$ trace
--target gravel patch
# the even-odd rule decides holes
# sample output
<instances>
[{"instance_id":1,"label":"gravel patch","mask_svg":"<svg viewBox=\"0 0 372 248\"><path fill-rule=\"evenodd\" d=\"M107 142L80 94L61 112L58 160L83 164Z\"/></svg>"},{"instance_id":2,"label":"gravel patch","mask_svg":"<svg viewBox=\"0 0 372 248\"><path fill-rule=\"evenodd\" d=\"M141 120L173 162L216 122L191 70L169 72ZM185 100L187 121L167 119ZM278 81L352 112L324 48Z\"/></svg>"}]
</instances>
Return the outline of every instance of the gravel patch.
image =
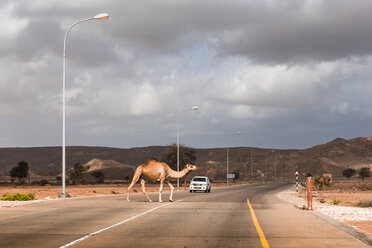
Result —
<instances>
[{"instance_id":1,"label":"gravel patch","mask_svg":"<svg viewBox=\"0 0 372 248\"><path fill-rule=\"evenodd\" d=\"M342 222L351 221L372 221L372 208L362 208L352 207L334 206L326 204L325 204L321 206L317 206L316 210L324 214Z\"/></svg>"}]
</instances>

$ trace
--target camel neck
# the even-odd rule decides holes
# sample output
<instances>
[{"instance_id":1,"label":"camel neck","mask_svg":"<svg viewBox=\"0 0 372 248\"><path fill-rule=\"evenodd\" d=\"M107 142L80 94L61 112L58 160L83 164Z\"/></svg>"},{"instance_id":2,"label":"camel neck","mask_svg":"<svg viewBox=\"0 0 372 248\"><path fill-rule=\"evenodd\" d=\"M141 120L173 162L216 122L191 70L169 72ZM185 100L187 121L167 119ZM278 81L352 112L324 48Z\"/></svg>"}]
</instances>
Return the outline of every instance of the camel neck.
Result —
<instances>
[{"instance_id":1,"label":"camel neck","mask_svg":"<svg viewBox=\"0 0 372 248\"><path fill-rule=\"evenodd\" d=\"M186 175L189 171L189 170L185 168L186 169L182 169L184 170L178 172L171 169L169 175L170 177L175 178L181 178Z\"/></svg>"}]
</instances>

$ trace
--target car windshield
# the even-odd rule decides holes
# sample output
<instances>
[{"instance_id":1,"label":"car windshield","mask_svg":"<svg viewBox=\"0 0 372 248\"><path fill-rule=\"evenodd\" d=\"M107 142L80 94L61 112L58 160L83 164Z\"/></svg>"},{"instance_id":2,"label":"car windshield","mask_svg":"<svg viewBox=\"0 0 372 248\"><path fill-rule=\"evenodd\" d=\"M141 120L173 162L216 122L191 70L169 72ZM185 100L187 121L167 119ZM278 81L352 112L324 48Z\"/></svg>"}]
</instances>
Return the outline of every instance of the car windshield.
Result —
<instances>
[{"instance_id":1,"label":"car windshield","mask_svg":"<svg viewBox=\"0 0 372 248\"><path fill-rule=\"evenodd\" d=\"M193 178L192 182L193 181L205 182L206 180L206 178Z\"/></svg>"}]
</instances>

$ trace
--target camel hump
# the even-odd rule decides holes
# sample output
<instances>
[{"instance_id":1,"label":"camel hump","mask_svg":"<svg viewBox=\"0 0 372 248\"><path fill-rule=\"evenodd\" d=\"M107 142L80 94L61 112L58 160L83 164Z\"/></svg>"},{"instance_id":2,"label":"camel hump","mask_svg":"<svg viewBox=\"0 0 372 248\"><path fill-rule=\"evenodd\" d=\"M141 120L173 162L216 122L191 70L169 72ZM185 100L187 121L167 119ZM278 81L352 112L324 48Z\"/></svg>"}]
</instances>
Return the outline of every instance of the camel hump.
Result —
<instances>
[{"instance_id":1,"label":"camel hump","mask_svg":"<svg viewBox=\"0 0 372 248\"><path fill-rule=\"evenodd\" d=\"M148 158L144 164L147 164L151 162L159 162L158 159L154 158L149 158L149 160Z\"/></svg>"}]
</instances>

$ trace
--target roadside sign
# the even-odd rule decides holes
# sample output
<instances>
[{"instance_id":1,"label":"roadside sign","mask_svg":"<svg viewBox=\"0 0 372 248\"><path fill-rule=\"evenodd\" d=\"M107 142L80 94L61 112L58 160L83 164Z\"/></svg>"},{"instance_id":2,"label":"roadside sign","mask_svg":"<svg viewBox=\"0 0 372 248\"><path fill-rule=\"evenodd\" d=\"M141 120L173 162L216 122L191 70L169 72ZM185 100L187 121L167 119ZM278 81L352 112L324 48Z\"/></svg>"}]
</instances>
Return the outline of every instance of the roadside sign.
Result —
<instances>
[{"instance_id":1,"label":"roadside sign","mask_svg":"<svg viewBox=\"0 0 372 248\"><path fill-rule=\"evenodd\" d=\"M227 178L230 179L235 179L235 174L227 174Z\"/></svg>"},{"instance_id":2,"label":"roadside sign","mask_svg":"<svg viewBox=\"0 0 372 248\"><path fill-rule=\"evenodd\" d=\"M298 176L299 174L299 172L297 170L295 173L295 176Z\"/></svg>"}]
</instances>

